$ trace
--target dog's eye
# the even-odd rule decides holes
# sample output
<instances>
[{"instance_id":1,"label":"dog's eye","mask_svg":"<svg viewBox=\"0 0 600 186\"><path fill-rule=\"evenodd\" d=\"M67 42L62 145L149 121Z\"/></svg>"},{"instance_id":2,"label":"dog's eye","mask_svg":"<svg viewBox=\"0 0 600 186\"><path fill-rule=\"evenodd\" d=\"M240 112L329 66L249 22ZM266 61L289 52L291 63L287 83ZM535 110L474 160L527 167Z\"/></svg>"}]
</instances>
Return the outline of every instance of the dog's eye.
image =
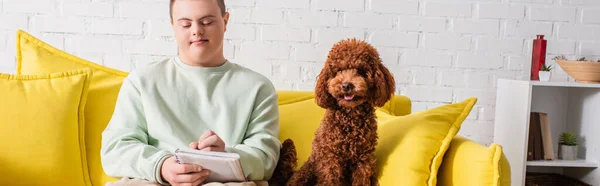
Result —
<instances>
[{"instance_id":1,"label":"dog's eye","mask_svg":"<svg viewBox=\"0 0 600 186\"><path fill-rule=\"evenodd\" d=\"M365 76L366 74L365 70L361 69L357 69L357 74Z\"/></svg>"}]
</instances>

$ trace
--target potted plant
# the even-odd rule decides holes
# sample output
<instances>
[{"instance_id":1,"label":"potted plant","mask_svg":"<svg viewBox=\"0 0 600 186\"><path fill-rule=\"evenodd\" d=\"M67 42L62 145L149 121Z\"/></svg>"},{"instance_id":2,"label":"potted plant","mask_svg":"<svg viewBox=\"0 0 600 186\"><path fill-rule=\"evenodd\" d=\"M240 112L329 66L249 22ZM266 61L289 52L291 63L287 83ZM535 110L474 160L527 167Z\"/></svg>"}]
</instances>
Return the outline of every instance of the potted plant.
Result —
<instances>
[{"instance_id":1,"label":"potted plant","mask_svg":"<svg viewBox=\"0 0 600 186\"><path fill-rule=\"evenodd\" d=\"M545 63L541 68L539 72L539 77L540 81L549 81L551 77L551 73L550 70L552 70L552 65L547 66Z\"/></svg>"},{"instance_id":2,"label":"potted plant","mask_svg":"<svg viewBox=\"0 0 600 186\"><path fill-rule=\"evenodd\" d=\"M568 160L576 160L578 156L577 146L578 144L578 140L576 136L573 132L565 132L561 134L559 138L559 151L558 156L559 154L559 159Z\"/></svg>"}]
</instances>

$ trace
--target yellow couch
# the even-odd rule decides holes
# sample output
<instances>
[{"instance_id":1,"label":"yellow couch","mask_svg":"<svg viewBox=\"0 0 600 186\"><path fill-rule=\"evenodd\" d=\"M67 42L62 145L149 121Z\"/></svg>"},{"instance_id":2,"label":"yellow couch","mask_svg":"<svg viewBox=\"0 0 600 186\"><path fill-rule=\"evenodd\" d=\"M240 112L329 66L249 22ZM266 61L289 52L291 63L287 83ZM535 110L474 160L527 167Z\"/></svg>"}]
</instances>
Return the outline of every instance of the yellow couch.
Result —
<instances>
[{"instance_id":1,"label":"yellow couch","mask_svg":"<svg viewBox=\"0 0 600 186\"><path fill-rule=\"evenodd\" d=\"M100 185L118 179L107 176L102 170L99 157L101 133L111 116L120 84L127 73L99 65L59 50L23 31L17 31L17 75L0 74L0 101L10 101L8 106L0 107L0 148L9 149L14 153L1 153L0 158L0 182L7 184L42 185ZM499 186L510 185L509 165L499 145L493 144L487 147L456 134L477 99L474 98L416 113L411 113L411 101L408 97L397 95L385 105L377 110L377 120L380 125L380 134L379 144L376 151L382 185L444 185L477 186ZM309 154L314 131L319 124L325 110L315 105L313 91L300 91L278 90L281 124L280 139L293 138L298 149L300 166ZM36 144L44 145L39 149ZM44 112L51 114L38 114Z\"/></svg>"}]
</instances>

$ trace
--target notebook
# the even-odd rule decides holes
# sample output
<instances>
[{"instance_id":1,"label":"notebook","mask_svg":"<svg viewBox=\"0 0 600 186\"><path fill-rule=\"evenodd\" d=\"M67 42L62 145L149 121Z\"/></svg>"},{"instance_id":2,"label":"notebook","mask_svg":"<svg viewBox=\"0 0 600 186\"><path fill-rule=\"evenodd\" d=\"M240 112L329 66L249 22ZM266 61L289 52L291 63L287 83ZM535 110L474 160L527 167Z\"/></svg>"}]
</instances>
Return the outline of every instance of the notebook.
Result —
<instances>
[{"instance_id":1,"label":"notebook","mask_svg":"<svg viewBox=\"0 0 600 186\"><path fill-rule=\"evenodd\" d=\"M180 148L175 151L175 155L178 163L182 164L186 163L200 165L205 169L212 171L205 182L241 182L246 181L240 161L240 156L235 153L219 152L205 151L201 151L196 149L184 148Z\"/></svg>"}]
</instances>

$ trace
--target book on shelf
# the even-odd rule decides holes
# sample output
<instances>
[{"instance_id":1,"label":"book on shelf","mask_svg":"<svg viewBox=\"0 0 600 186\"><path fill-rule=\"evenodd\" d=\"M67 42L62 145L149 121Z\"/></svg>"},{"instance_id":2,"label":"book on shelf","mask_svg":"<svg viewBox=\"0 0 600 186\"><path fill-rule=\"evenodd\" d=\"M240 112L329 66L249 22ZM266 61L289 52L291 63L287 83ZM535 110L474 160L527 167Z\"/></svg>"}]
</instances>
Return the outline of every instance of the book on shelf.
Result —
<instances>
[{"instance_id":1,"label":"book on shelf","mask_svg":"<svg viewBox=\"0 0 600 186\"><path fill-rule=\"evenodd\" d=\"M549 123L548 114L546 113L539 113L541 130L542 140L544 152L544 156L543 156L545 160L553 160L555 159L554 152L553 141L551 133L551 128Z\"/></svg>"},{"instance_id":2,"label":"book on shelf","mask_svg":"<svg viewBox=\"0 0 600 186\"><path fill-rule=\"evenodd\" d=\"M175 151L175 155L178 163L183 164L185 163L190 164L194 164L202 166L202 168L210 170L210 174L206 181L207 182L240 182L247 181L244 175L245 175L242 168L239 155L235 153L221 152L203 151L195 149L185 148L180 148Z\"/></svg>"},{"instance_id":3,"label":"book on shelf","mask_svg":"<svg viewBox=\"0 0 600 186\"><path fill-rule=\"evenodd\" d=\"M554 152L553 141L551 134L551 128L549 123L548 114L541 112L530 112L529 132L527 154L527 161L538 160L555 160Z\"/></svg>"}]
</instances>

